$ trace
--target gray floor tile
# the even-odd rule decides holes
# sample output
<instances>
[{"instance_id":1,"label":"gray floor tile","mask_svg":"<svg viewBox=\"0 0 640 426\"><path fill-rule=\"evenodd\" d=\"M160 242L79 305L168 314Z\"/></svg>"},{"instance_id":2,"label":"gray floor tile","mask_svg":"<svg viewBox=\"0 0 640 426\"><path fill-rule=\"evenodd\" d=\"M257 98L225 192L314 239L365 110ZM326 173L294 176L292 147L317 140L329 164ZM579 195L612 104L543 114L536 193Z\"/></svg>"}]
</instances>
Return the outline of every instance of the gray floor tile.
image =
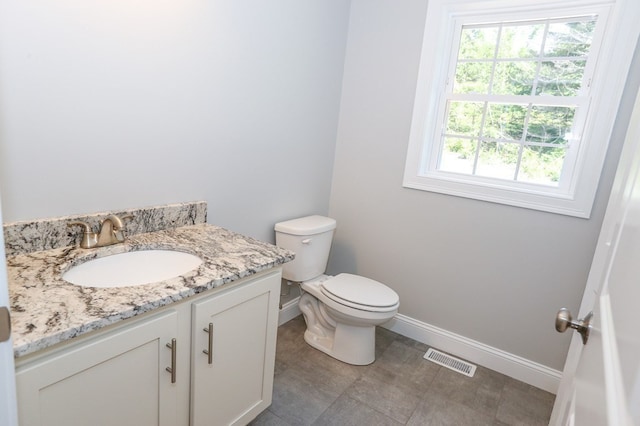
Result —
<instances>
[{"instance_id":1,"label":"gray floor tile","mask_svg":"<svg viewBox=\"0 0 640 426\"><path fill-rule=\"evenodd\" d=\"M298 357L290 366L290 370L295 372L309 382L331 394L337 396L343 392L353 383L359 378L364 370L362 366L355 366L340 362L322 352L315 349L307 345L304 349L298 352Z\"/></svg>"},{"instance_id":2,"label":"gray floor tile","mask_svg":"<svg viewBox=\"0 0 640 426\"><path fill-rule=\"evenodd\" d=\"M496 426L517 425L547 425L555 397L551 394L479 366L474 377L470 378L428 361L422 358L428 346L379 327L376 331L376 361L368 366L353 366L338 361L306 344L303 337L306 326L301 315L279 328L273 402L270 408L252 422L252 426L341 425L367 426L388 425L452 425L461 426L492 425Z\"/></svg>"},{"instance_id":3,"label":"gray floor tile","mask_svg":"<svg viewBox=\"0 0 640 426\"><path fill-rule=\"evenodd\" d=\"M327 426L331 425L340 426L360 426L364 425L381 426L400 426L402 424L380 413L366 405L345 395L343 395L336 400L321 416L314 424L314 426Z\"/></svg>"},{"instance_id":4,"label":"gray floor tile","mask_svg":"<svg viewBox=\"0 0 640 426\"><path fill-rule=\"evenodd\" d=\"M406 423L417 406L420 402L422 394L400 380L392 373L380 368L372 368L366 372L363 376L347 389L346 394L350 397L364 403L370 407L402 423Z\"/></svg>"},{"instance_id":5,"label":"gray floor tile","mask_svg":"<svg viewBox=\"0 0 640 426\"><path fill-rule=\"evenodd\" d=\"M401 342L416 349L424 354L428 350L429 346L425 344L412 339L401 335L397 335L396 341Z\"/></svg>"},{"instance_id":6,"label":"gray floor tile","mask_svg":"<svg viewBox=\"0 0 640 426\"><path fill-rule=\"evenodd\" d=\"M376 328L375 354L376 358L384 352L390 344L394 342L398 338L398 334L386 329L380 327Z\"/></svg>"},{"instance_id":7,"label":"gray floor tile","mask_svg":"<svg viewBox=\"0 0 640 426\"><path fill-rule=\"evenodd\" d=\"M457 402L478 411L491 416L495 416L498 408L506 377L500 374L478 366L474 377L468 377L446 368L441 368L432 383L431 390L444 396L451 401Z\"/></svg>"},{"instance_id":8,"label":"gray floor tile","mask_svg":"<svg viewBox=\"0 0 640 426\"><path fill-rule=\"evenodd\" d=\"M276 374L278 374L285 369L292 361L296 360L298 356L298 352L302 350L304 346L300 341L306 328L304 321L302 316L299 316L286 323L287 324L278 328L278 332L276 350Z\"/></svg>"},{"instance_id":9,"label":"gray floor tile","mask_svg":"<svg viewBox=\"0 0 640 426\"><path fill-rule=\"evenodd\" d=\"M501 397L500 404L497 411L496 419L508 425L530 426L547 425L553 407L554 395L510 378L507 378Z\"/></svg>"},{"instance_id":10,"label":"gray floor tile","mask_svg":"<svg viewBox=\"0 0 640 426\"><path fill-rule=\"evenodd\" d=\"M374 369L379 368L383 369L392 374L394 383L398 382L414 388L416 394L422 394L429 388L441 367L433 362L428 361L423 358L424 352L415 348L411 345L407 345L405 340L396 340L390 344L386 350L378 357L372 366Z\"/></svg>"},{"instance_id":11,"label":"gray floor tile","mask_svg":"<svg viewBox=\"0 0 640 426\"><path fill-rule=\"evenodd\" d=\"M459 426L463 425L484 426L494 426L495 422L494 416L486 414L462 404L447 398L442 393L432 392L428 392L422 402L407 423L408 426L428 426L443 425Z\"/></svg>"},{"instance_id":12,"label":"gray floor tile","mask_svg":"<svg viewBox=\"0 0 640 426\"><path fill-rule=\"evenodd\" d=\"M531 397L554 404L553 403L555 399L555 395L527 384L505 376L505 383L504 388L505 392L509 392L511 390L517 389L528 394Z\"/></svg>"},{"instance_id":13,"label":"gray floor tile","mask_svg":"<svg viewBox=\"0 0 640 426\"><path fill-rule=\"evenodd\" d=\"M259 415L256 419L249 423L250 426L290 426L290 424L283 420L278 417L269 410L265 410L264 412Z\"/></svg>"},{"instance_id":14,"label":"gray floor tile","mask_svg":"<svg viewBox=\"0 0 640 426\"><path fill-rule=\"evenodd\" d=\"M293 426L300 425L311 425L337 398L339 394L329 391L318 384L308 380L303 376L294 368L290 368L274 378L273 402L269 410L274 414L288 423Z\"/></svg>"}]
</instances>

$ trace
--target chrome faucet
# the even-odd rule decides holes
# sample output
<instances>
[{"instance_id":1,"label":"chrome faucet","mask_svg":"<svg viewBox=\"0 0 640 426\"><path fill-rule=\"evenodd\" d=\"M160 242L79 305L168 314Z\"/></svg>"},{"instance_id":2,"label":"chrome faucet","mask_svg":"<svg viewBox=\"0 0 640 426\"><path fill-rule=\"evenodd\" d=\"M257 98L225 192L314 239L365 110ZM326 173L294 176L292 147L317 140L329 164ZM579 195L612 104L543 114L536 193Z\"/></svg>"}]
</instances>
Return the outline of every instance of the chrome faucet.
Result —
<instances>
[{"instance_id":1,"label":"chrome faucet","mask_svg":"<svg viewBox=\"0 0 640 426\"><path fill-rule=\"evenodd\" d=\"M83 227L83 234L80 247L85 248L89 248L100 247L124 242L125 237L123 231L124 227L123 220L128 219L132 219L133 215L130 214L122 216L121 218L115 215L110 215L105 219L100 222L101 225L98 233L94 232L88 224L81 221L77 221L68 223L68 227L75 226L79 226Z\"/></svg>"}]
</instances>

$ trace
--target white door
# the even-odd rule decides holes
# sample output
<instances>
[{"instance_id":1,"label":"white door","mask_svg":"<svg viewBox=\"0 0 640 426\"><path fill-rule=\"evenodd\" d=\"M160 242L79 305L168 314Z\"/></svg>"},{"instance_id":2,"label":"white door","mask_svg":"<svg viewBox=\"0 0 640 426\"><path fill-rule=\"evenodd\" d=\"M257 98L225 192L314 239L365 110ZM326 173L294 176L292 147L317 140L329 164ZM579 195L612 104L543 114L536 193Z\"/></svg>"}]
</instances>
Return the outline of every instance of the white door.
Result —
<instances>
[{"instance_id":1,"label":"white door","mask_svg":"<svg viewBox=\"0 0 640 426\"><path fill-rule=\"evenodd\" d=\"M640 331L635 325L635 319L640 303L640 92L634 107L615 181L601 231L580 311L580 319L593 310L593 317L589 337L585 346L577 332L573 336L550 424L555 425L599 425L622 426L640 425Z\"/></svg>"},{"instance_id":2,"label":"white door","mask_svg":"<svg viewBox=\"0 0 640 426\"><path fill-rule=\"evenodd\" d=\"M12 339L5 340L4 339L7 329L3 329L5 325L4 323L9 305L8 288L3 234L0 229L0 315L3 315L0 319L0 340L4 340L0 342L0 425L17 426L17 413L14 360L13 355ZM0 209L0 225L2 223L1 207Z\"/></svg>"}]
</instances>

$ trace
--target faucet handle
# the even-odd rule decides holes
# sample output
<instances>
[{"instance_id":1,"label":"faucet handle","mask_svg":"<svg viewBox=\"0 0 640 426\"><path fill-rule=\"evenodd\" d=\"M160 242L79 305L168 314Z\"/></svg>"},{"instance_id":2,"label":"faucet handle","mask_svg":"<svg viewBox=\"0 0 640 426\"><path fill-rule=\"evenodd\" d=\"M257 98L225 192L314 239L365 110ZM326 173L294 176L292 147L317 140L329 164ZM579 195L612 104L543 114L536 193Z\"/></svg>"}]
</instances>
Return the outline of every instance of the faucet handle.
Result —
<instances>
[{"instance_id":1,"label":"faucet handle","mask_svg":"<svg viewBox=\"0 0 640 426\"><path fill-rule=\"evenodd\" d=\"M83 231L86 233L92 232L91 227L86 222L80 221L73 221L66 224L68 225L66 226L71 227L76 226L80 226L84 228Z\"/></svg>"},{"instance_id":2,"label":"faucet handle","mask_svg":"<svg viewBox=\"0 0 640 426\"><path fill-rule=\"evenodd\" d=\"M83 233L81 242L79 247L86 248L90 248L94 247L97 243L98 237L97 233L93 232L89 224L85 222L79 221L74 221L67 224L68 227L79 226L83 227Z\"/></svg>"},{"instance_id":3,"label":"faucet handle","mask_svg":"<svg viewBox=\"0 0 640 426\"><path fill-rule=\"evenodd\" d=\"M130 220L134 218L134 214L127 214L118 218L117 216L115 217L119 220L113 224L113 235L117 242L122 242L125 240L124 231L124 226L123 222L128 219Z\"/></svg>"}]
</instances>

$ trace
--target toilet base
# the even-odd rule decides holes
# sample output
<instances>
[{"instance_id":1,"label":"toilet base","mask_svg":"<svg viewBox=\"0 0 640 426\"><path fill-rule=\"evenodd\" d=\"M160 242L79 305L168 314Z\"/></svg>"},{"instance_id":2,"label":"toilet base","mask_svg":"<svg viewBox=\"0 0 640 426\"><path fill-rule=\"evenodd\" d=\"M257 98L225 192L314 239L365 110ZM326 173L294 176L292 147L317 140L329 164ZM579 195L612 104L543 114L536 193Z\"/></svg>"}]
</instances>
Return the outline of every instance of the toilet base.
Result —
<instances>
[{"instance_id":1,"label":"toilet base","mask_svg":"<svg viewBox=\"0 0 640 426\"><path fill-rule=\"evenodd\" d=\"M375 326L358 327L341 324L335 329L332 337L323 336L319 336L307 329L304 334L305 341L311 346L321 351L334 358L346 363L354 365L369 365L375 361Z\"/></svg>"},{"instance_id":2,"label":"toilet base","mask_svg":"<svg viewBox=\"0 0 640 426\"><path fill-rule=\"evenodd\" d=\"M314 297L306 293L301 296L299 306L307 325L307 329L304 334L305 341L311 346L325 353L334 358L346 363L356 365L369 365L375 360L375 325L365 322L361 325L355 325L338 322L328 314L326 306L321 303ZM339 313L334 312L334 317L343 317Z\"/></svg>"}]
</instances>

